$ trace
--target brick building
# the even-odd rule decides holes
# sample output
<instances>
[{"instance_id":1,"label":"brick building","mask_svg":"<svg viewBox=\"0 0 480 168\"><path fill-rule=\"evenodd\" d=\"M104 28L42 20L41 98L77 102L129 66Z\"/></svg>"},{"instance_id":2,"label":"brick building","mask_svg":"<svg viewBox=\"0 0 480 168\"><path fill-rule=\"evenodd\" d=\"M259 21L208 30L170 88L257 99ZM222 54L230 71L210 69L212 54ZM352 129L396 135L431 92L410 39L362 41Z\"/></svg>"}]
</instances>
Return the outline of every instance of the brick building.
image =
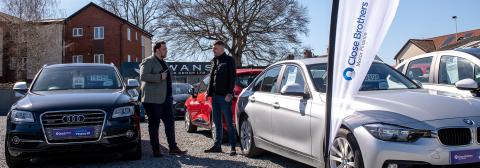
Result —
<instances>
[{"instance_id":1,"label":"brick building","mask_svg":"<svg viewBox=\"0 0 480 168\"><path fill-rule=\"evenodd\" d=\"M72 15L65 19L65 52L63 62L66 63L112 63L118 67L125 62L141 62L142 58L151 55L151 39L153 35L112 13L99 6L94 3L90 3Z\"/></svg>"}]
</instances>

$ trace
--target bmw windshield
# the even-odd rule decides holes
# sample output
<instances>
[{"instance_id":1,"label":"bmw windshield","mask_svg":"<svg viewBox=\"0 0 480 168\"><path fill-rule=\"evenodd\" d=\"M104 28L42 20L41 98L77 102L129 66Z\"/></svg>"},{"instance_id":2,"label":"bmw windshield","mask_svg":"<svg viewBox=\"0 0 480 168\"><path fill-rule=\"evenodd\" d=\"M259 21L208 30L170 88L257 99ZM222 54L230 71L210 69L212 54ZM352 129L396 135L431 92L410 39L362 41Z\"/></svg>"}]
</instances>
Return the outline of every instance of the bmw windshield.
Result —
<instances>
[{"instance_id":1,"label":"bmw windshield","mask_svg":"<svg viewBox=\"0 0 480 168\"><path fill-rule=\"evenodd\" d=\"M419 88L417 85L395 70L387 65L382 63L373 63L361 87L360 91L383 90L408 89L415 89ZM325 92L326 88L327 65L325 62L320 64L313 64L308 66L312 78L314 82L316 89L321 92Z\"/></svg>"},{"instance_id":2,"label":"bmw windshield","mask_svg":"<svg viewBox=\"0 0 480 168\"><path fill-rule=\"evenodd\" d=\"M43 91L66 90L89 89L122 89L122 85L120 80L114 68L108 67L56 67L54 68L46 68L41 71L38 77L34 83L32 87L32 91Z\"/></svg>"}]
</instances>

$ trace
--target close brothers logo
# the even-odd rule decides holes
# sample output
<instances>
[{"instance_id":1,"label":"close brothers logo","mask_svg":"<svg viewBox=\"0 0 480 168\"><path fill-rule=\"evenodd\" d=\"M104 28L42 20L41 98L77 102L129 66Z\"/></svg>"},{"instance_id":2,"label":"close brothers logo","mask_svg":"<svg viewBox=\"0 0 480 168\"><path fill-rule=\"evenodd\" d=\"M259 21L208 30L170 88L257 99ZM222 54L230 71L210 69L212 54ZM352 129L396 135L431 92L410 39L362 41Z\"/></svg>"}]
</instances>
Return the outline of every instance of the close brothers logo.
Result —
<instances>
[{"instance_id":1,"label":"close brothers logo","mask_svg":"<svg viewBox=\"0 0 480 168\"><path fill-rule=\"evenodd\" d=\"M357 24L355 33L353 34L353 38L354 40L352 50L348 58L348 67L345 68L343 72L343 76L345 80L349 81L353 79L355 75L355 67L357 67L361 65L361 61L363 54L363 52L367 35L365 31L365 24L366 16L367 12L368 2L362 2L362 6L361 8L359 17L357 19Z\"/></svg>"}]
</instances>

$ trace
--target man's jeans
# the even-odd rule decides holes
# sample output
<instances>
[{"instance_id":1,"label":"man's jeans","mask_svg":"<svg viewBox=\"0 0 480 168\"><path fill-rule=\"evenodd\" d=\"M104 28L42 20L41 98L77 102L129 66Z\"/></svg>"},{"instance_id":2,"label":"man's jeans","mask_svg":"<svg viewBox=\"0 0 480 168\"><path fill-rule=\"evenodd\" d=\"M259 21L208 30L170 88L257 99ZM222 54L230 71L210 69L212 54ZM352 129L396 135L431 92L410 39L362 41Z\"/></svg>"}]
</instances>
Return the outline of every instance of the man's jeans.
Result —
<instances>
[{"instance_id":1,"label":"man's jeans","mask_svg":"<svg viewBox=\"0 0 480 168\"><path fill-rule=\"evenodd\" d=\"M175 132L174 123L175 125L174 115L172 109L172 98L167 98L163 104L149 103L143 103L146 112L148 117L148 125L150 140L151 145L153 150L160 150L159 137L159 132L158 134L160 124L160 120L162 120L164 124L165 129L165 133L167 137L167 141L169 145L169 149L175 149L177 146L175 139Z\"/></svg>"},{"instance_id":2,"label":"man's jeans","mask_svg":"<svg viewBox=\"0 0 480 168\"><path fill-rule=\"evenodd\" d=\"M233 124L232 106L232 102L226 102L225 100L225 96L216 96L216 95L212 97L212 115L213 121L216 126L216 130L215 130L217 137L216 135L215 143L214 145L219 147L221 145L223 134L223 129L222 114L226 124L229 138L229 142L232 148L236 147L236 135L235 130Z\"/></svg>"}]
</instances>

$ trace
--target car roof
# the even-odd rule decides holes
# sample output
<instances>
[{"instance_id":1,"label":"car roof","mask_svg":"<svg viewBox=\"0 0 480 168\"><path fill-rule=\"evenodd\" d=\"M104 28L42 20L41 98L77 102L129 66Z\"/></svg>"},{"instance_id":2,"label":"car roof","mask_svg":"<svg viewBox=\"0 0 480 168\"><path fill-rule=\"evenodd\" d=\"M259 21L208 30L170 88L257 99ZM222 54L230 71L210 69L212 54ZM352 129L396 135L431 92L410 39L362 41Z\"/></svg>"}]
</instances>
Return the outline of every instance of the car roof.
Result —
<instances>
[{"instance_id":1,"label":"car roof","mask_svg":"<svg viewBox=\"0 0 480 168\"><path fill-rule=\"evenodd\" d=\"M282 61L275 64L286 64L291 63L307 65L307 66L309 65L323 63L327 63L328 61L328 57L326 56L323 56L319 57L309 58L294 60L290 60ZM375 63L383 63L383 62L376 60L372 61Z\"/></svg>"},{"instance_id":2,"label":"car roof","mask_svg":"<svg viewBox=\"0 0 480 168\"><path fill-rule=\"evenodd\" d=\"M474 56L478 58L480 58L480 48L467 48L463 49L458 49L454 51L458 51L466 53Z\"/></svg>"},{"instance_id":3,"label":"car roof","mask_svg":"<svg viewBox=\"0 0 480 168\"><path fill-rule=\"evenodd\" d=\"M264 70L262 69L237 69L236 73L238 74L236 75L249 74L259 74Z\"/></svg>"},{"instance_id":4,"label":"car roof","mask_svg":"<svg viewBox=\"0 0 480 168\"><path fill-rule=\"evenodd\" d=\"M108 68L106 67L113 68L114 68L114 65L108 64L89 63L70 63L68 64L60 64L46 65L43 67L48 68L59 68L76 67L103 67Z\"/></svg>"}]
</instances>

